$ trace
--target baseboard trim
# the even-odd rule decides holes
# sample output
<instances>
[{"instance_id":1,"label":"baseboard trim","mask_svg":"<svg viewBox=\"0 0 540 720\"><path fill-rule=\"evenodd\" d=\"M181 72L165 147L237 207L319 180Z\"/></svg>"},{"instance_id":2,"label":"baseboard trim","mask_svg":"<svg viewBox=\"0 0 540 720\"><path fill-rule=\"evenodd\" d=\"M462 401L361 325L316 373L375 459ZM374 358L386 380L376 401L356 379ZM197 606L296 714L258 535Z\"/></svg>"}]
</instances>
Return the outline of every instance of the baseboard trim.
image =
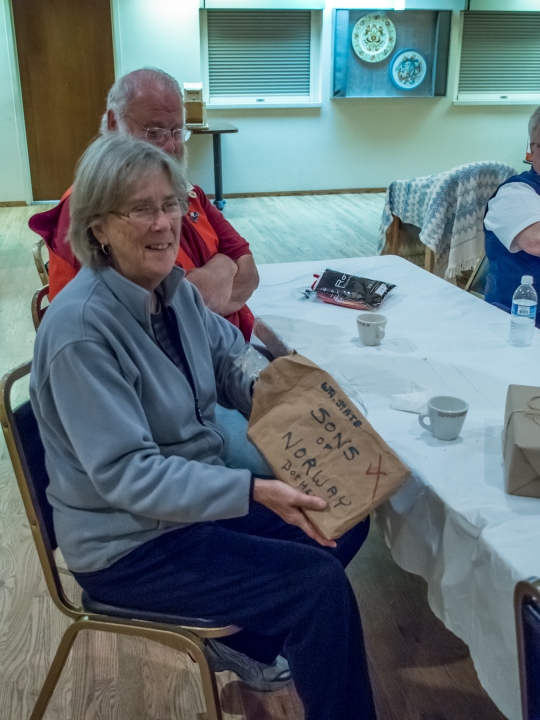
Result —
<instances>
[{"instance_id":1,"label":"baseboard trim","mask_svg":"<svg viewBox=\"0 0 540 720\"><path fill-rule=\"evenodd\" d=\"M234 198L268 197L321 195L346 194L354 194L385 193L387 188L383 187L381 188L357 188L297 191L278 191L245 193L227 193L225 197L233 199ZM0 207L22 207L27 206L26 201L0 201ZM215 199L215 194L208 194L207 197L211 199ZM55 201L44 201L43 204L57 202ZM36 205L42 203L32 203Z\"/></svg>"},{"instance_id":2,"label":"baseboard trim","mask_svg":"<svg viewBox=\"0 0 540 720\"><path fill-rule=\"evenodd\" d=\"M349 194L381 193L385 193L387 188L360 188L317 190L295 191L253 192L255 193L226 193L225 199L230 198L272 197L273 196L295 196L318 195ZM212 200L216 197L212 193L206 196Z\"/></svg>"}]
</instances>

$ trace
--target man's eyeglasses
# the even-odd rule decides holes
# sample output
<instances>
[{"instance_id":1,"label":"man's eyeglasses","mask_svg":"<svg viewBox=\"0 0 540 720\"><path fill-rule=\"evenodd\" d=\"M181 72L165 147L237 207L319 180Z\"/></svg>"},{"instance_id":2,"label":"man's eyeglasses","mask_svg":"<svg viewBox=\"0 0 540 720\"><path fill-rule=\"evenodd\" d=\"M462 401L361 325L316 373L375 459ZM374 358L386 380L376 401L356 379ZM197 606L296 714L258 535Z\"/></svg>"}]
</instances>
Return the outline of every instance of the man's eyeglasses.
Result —
<instances>
[{"instance_id":1,"label":"man's eyeglasses","mask_svg":"<svg viewBox=\"0 0 540 720\"><path fill-rule=\"evenodd\" d=\"M182 216L182 212L180 204L178 200L172 200L165 203L160 207L146 205L138 206L127 212L111 211L111 214L128 219L132 223L138 225L152 225L157 215L162 211L169 220L173 220Z\"/></svg>"},{"instance_id":2,"label":"man's eyeglasses","mask_svg":"<svg viewBox=\"0 0 540 720\"><path fill-rule=\"evenodd\" d=\"M184 127L173 130L168 130L164 128L146 128L136 123L135 124L143 131L147 141L154 145L161 146L165 144L171 136L176 144L177 143L185 142L191 137L191 131L184 126Z\"/></svg>"}]
</instances>

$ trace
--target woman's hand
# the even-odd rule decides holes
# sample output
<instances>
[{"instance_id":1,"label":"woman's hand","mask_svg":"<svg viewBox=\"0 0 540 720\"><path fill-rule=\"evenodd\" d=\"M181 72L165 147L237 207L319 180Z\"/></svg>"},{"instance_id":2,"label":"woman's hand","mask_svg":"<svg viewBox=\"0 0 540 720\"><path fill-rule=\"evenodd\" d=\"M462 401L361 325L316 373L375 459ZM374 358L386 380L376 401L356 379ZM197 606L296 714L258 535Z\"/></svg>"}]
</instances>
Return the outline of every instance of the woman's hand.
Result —
<instances>
[{"instance_id":1,"label":"woman's hand","mask_svg":"<svg viewBox=\"0 0 540 720\"><path fill-rule=\"evenodd\" d=\"M336 542L328 539L309 521L302 509L321 511L327 507L327 503L323 499L303 493L278 480L264 480L256 478L254 484L253 499L262 504L274 512L286 522L299 527L311 538L323 546L330 547L336 547Z\"/></svg>"}]
</instances>

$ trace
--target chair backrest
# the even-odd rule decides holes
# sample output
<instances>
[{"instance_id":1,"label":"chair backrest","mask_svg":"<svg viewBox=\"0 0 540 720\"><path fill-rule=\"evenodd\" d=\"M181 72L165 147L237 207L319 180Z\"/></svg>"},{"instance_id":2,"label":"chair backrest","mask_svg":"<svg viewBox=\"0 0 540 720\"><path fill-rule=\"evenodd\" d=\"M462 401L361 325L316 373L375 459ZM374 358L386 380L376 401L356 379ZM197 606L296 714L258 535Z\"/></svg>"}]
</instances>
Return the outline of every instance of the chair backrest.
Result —
<instances>
[{"instance_id":1,"label":"chair backrest","mask_svg":"<svg viewBox=\"0 0 540 720\"><path fill-rule=\"evenodd\" d=\"M0 419L9 452L48 588L54 603L65 613L72 617L78 617L81 613L82 609L71 602L64 593L54 555L57 543L53 522L53 511L46 494L49 480L45 464L45 452L34 413L29 400L25 402L15 409L12 408L11 395L15 382L28 374L32 363L28 362L5 375L0 381Z\"/></svg>"},{"instance_id":2,"label":"chair backrest","mask_svg":"<svg viewBox=\"0 0 540 720\"><path fill-rule=\"evenodd\" d=\"M31 305L31 310L34 325L36 332L49 305L43 306L44 299L48 299L49 293L49 285L47 284L35 292L32 298Z\"/></svg>"},{"instance_id":3,"label":"chair backrest","mask_svg":"<svg viewBox=\"0 0 540 720\"><path fill-rule=\"evenodd\" d=\"M536 578L517 583L514 596L521 692L523 720L540 720L540 579Z\"/></svg>"},{"instance_id":4,"label":"chair backrest","mask_svg":"<svg viewBox=\"0 0 540 720\"><path fill-rule=\"evenodd\" d=\"M483 299L485 294L485 290L489 268L489 262L485 254L478 262L471 275L465 287L466 291L471 293L480 298Z\"/></svg>"},{"instance_id":5,"label":"chair backrest","mask_svg":"<svg viewBox=\"0 0 540 720\"><path fill-rule=\"evenodd\" d=\"M43 251L46 246L44 240L41 238L35 242L33 248L33 255L35 264L39 275L43 285L47 285L49 283L48 268L48 262L45 262L43 258Z\"/></svg>"}]
</instances>

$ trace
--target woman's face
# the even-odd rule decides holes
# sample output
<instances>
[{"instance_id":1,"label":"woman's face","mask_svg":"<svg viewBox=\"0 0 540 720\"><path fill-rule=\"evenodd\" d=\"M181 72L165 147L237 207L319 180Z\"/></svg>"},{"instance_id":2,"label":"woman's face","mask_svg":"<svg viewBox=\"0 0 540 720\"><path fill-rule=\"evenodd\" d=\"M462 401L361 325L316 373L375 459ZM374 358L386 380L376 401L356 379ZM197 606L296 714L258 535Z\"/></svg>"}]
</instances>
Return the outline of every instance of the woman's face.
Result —
<instances>
[{"instance_id":1,"label":"woman's face","mask_svg":"<svg viewBox=\"0 0 540 720\"><path fill-rule=\"evenodd\" d=\"M149 174L135 185L128 199L124 201L120 207L92 225L92 229L99 243L109 248L111 266L129 280L152 292L171 271L175 263L180 241L181 215L177 197L165 172L160 170Z\"/></svg>"}]
</instances>

